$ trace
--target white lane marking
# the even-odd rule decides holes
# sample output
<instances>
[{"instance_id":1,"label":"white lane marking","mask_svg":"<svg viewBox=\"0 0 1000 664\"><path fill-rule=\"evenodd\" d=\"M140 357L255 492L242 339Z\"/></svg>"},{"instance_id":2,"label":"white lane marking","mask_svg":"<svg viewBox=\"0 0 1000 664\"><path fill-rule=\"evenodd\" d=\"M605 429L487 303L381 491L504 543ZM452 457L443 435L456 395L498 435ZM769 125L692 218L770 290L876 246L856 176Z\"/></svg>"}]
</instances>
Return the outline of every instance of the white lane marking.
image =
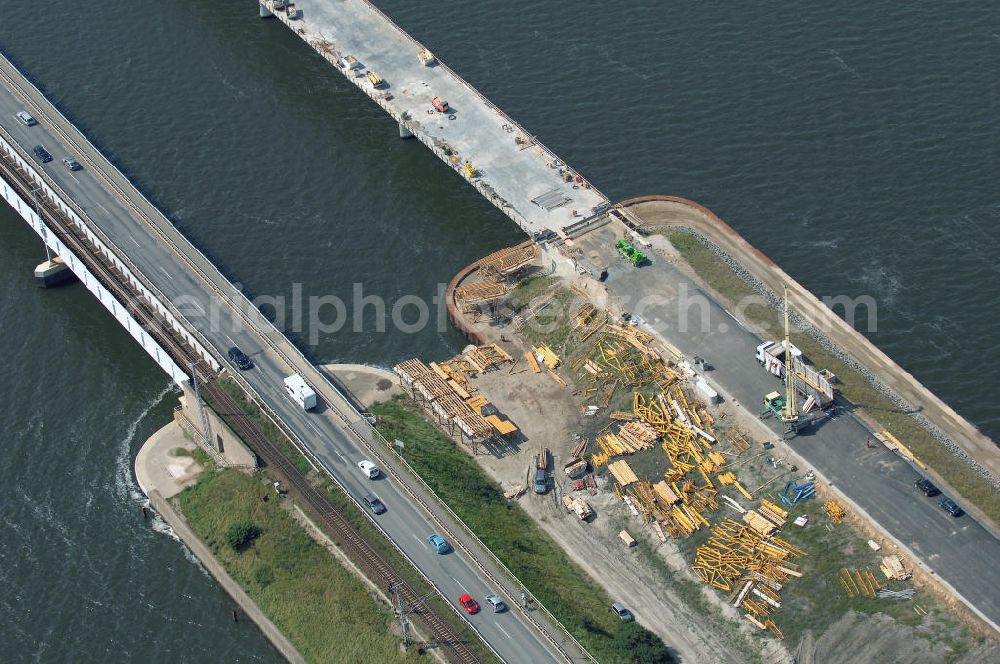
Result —
<instances>
[{"instance_id":1,"label":"white lane marking","mask_svg":"<svg viewBox=\"0 0 1000 664\"><path fill-rule=\"evenodd\" d=\"M173 281L174 277L170 274L161 266L159 266L159 270L169 279Z\"/></svg>"},{"instance_id":2,"label":"white lane marking","mask_svg":"<svg viewBox=\"0 0 1000 664\"><path fill-rule=\"evenodd\" d=\"M451 578L460 586L462 585L460 581L456 578L452 576Z\"/></svg>"},{"instance_id":3,"label":"white lane marking","mask_svg":"<svg viewBox=\"0 0 1000 664\"><path fill-rule=\"evenodd\" d=\"M420 537L415 534L411 533L412 537L420 543L424 542L423 541Z\"/></svg>"},{"instance_id":4,"label":"white lane marking","mask_svg":"<svg viewBox=\"0 0 1000 664\"><path fill-rule=\"evenodd\" d=\"M727 310L724 309L725 313L731 317L740 327L746 331L749 331L747 327L734 315Z\"/></svg>"},{"instance_id":5,"label":"white lane marking","mask_svg":"<svg viewBox=\"0 0 1000 664\"><path fill-rule=\"evenodd\" d=\"M129 235L129 237L136 246L136 247L140 247L141 246L139 242L131 235Z\"/></svg>"},{"instance_id":6,"label":"white lane marking","mask_svg":"<svg viewBox=\"0 0 1000 664\"><path fill-rule=\"evenodd\" d=\"M110 212L102 205L98 202L95 201L94 204L98 207L106 214L110 217Z\"/></svg>"},{"instance_id":7,"label":"white lane marking","mask_svg":"<svg viewBox=\"0 0 1000 664\"><path fill-rule=\"evenodd\" d=\"M496 625L499 630L503 632L503 633L508 639L512 639L511 635L500 625L498 624Z\"/></svg>"}]
</instances>

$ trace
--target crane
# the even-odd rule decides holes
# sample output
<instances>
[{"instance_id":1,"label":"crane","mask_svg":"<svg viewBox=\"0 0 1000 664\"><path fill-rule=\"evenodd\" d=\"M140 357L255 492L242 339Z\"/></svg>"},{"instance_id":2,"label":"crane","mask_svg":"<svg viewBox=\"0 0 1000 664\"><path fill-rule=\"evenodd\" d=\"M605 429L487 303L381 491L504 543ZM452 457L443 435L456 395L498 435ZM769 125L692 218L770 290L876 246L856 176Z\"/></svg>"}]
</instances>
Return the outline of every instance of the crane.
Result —
<instances>
[{"instance_id":1,"label":"crane","mask_svg":"<svg viewBox=\"0 0 1000 664\"><path fill-rule=\"evenodd\" d=\"M790 339L789 311L787 285L784 289L784 366L785 396L774 390L763 397L764 410L760 413L762 418L770 416L780 419L783 424L783 437L787 439L795 436L799 430L808 424L809 419L801 417L797 410L792 347Z\"/></svg>"}]
</instances>

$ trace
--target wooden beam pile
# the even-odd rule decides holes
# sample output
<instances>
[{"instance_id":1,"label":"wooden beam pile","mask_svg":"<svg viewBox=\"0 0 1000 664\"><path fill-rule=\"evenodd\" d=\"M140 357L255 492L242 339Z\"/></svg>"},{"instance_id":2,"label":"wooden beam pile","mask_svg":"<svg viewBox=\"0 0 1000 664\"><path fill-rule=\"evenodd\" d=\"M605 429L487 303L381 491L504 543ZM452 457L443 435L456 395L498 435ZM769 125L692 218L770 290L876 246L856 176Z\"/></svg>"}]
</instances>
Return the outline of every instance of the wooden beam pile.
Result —
<instances>
[{"instance_id":1,"label":"wooden beam pile","mask_svg":"<svg viewBox=\"0 0 1000 664\"><path fill-rule=\"evenodd\" d=\"M785 525L788 516L787 512L768 500L762 498L760 506L756 509L759 513L773 523L779 528Z\"/></svg>"},{"instance_id":2,"label":"wooden beam pile","mask_svg":"<svg viewBox=\"0 0 1000 664\"><path fill-rule=\"evenodd\" d=\"M653 336L635 327L615 324L607 326L607 334L623 340L644 355L651 358L660 359L659 354L652 348Z\"/></svg>"},{"instance_id":3,"label":"wooden beam pile","mask_svg":"<svg viewBox=\"0 0 1000 664\"><path fill-rule=\"evenodd\" d=\"M826 513L835 524L840 524L845 516L846 514L842 506L836 500L832 500L825 503L824 510Z\"/></svg>"},{"instance_id":4,"label":"wooden beam pile","mask_svg":"<svg viewBox=\"0 0 1000 664\"><path fill-rule=\"evenodd\" d=\"M633 470L632 470L627 461L623 460L619 460L608 464L608 470L614 477L618 484L622 487L627 487L628 485L639 481Z\"/></svg>"},{"instance_id":5,"label":"wooden beam pile","mask_svg":"<svg viewBox=\"0 0 1000 664\"><path fill-rule=\"evenodd\" d=\"M882 557L880 568L884 575L889 579L903 581L911 578L912 574L911 570L907 569L900 558L896 555Z\"/></svg>"},{"instance_id":6,"label":"wooden beam pile","mask_svg":"<svg viewBox=\"0 0 1000 664\"><path fill-rule=\"evenodd\" d=\"M726 433L726 439L732 446L736 453L740 455L750 449L752 442L746 434L736 427L731 427Z\"/></svg>"},{"instance_id":7,"label":"wooden beam pile","mask_svg":"<svg viewBox=\"0 0 1000 664\"><path fill-rule=\"evenodd\" d=\"M558 367L561 361L558 355L546 344L542 344L537 347L532 347L532 351L536 358L541 357L543 364L550 370Z\"/></svg>"},{"instance_id":8,"label":"wooden beam pile","mask_svg":"<svg viewBox=\"0 0 1000 664\"><path fill-rule=\"evenodd\" d=\"M797 569L788 559L806 556L805 552L778 538L762 535L750 527L727 518L712 528L712 535L707 544L697 548L695 562L692 568L704 582L720 590L732 591L734 582L751 571L756 572L769 581L783 583L791 576L801 576Z\"/></svg>"}]
</instances>

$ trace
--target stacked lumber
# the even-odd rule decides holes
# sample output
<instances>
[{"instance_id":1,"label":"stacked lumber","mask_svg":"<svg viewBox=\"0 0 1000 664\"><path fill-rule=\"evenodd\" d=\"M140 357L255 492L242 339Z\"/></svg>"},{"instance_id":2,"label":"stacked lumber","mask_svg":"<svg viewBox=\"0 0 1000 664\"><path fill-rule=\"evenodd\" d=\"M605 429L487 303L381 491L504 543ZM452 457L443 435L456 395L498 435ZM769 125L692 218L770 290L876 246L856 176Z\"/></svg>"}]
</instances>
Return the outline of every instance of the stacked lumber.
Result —
<instances>
[{"instance_id":1,"label":"stacked lumber","mask_svg":"<svg viewBox=\"0 0 1000 664\"><path fill-rule=\"evenodd\" d=\"M773 523L779 528L785 525L788 516L787 512L768 500L763 499L757 510L761 515Z\"/></svg>"},{"instance_id":2,"label":"stacked lumber","mask_svg":"<svg viewBox=\"0 0 1000 664\"><path fill-rule=\"evenodd\" d=\"M552 350L547 344L542 344L537 347L532 347L532 351L536 358L540 358L546 367L551 370L557 368L561 362L559 357Z\"/></svg>"},{"instance_id":3,"label":"stacked lumber","mask_svg":"<svg viewBox=\"0 0 1000 664\"><path fill-rule=\"evenodd\" d=\"M642 422L636 421L631 421L622 426L618 434L619 439L635 451L652 447L655 443L658 437L658 432L652 427Z\"/></svg>"},{"instance_id":4,"label":"stacked lumber","mask_svg":"<svg viewBox=\"0 0 1000 664\"><path fill-rule=\"evenodd\" d=\"M747 435L737 427L731 427L726 433L726 439L733 447L737 454L742 454L751 448L751 441Z\"/></svg>"},{"instance_id":5,"label":"stacked lumber","mask_svg":"<svg viewBox=\"0 0 1000 664\"><path fill-rule=\"evenodd\" d=\"M625 487L635 482L640 481L626 460L620 460L608 464L608 469L620 486Z\"/></svg>"},{"instance_id":6,"label":"stacked lumber","mask_svg":"<svg viewBox=\"0 0 1000 664\"><path fill-rule=\"evenodd\" d=\"M679 502L681 498L664 480L652 485L660 500L669 505L673 505Z\"/></svg>"},{"instance_id":7,"label":"stacked lumber","mask_svg":"<svg viewBox=\"0 0 1000 664\"><path fill-rule=\"evenodd\" d=\"M912 574L911 570L907 569L900 558L896 555L884 556L880 565L880 569L887 578L893 580L903 581L911 578Z\"/></svg>"},{"instance_id":8,"label":"stacked lumber","mask_svg":"<svg viewBox=\"0 0 1000 664\"><path fill-rule=\"evenodd\" d=\"M755 510L748 510L743 516L743 521L749 525L756 532L763 536L770 536L777 528L775 524L762 516Z\"/></svg>"}]
</instances>

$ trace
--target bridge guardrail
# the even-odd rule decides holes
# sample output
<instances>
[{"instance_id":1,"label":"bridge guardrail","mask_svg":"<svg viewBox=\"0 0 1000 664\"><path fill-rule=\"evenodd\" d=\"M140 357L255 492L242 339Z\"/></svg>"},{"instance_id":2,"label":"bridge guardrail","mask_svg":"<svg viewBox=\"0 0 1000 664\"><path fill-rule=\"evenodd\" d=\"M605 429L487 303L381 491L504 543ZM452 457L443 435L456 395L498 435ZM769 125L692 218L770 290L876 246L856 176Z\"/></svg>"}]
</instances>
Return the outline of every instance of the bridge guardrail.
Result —
<instances>
[{"instance_id":1,"label":"bridge guardrail","mask_svg":"<svg viewBox=\"0 0 1000 664\"><path fill-rule=\"evenodd\" d=\"M238 297L247 307L246 311L238 304L173 241L161 227L128 196L123 186L115 183L102 166L92 159L89 152L99 155L113 170L113 174L125 182L124 187L134 187L119 169L105 159L102 153L57 109L58 119L77 133L89 149L84 148L57 124L41 106L22 91L21 95L61 138L73 147L90 168L116 195L126 207L133 211L210 289L232 308L257 336L262 339L293 373L302 371L288 356L250 317L247 312L256 309L245 293L237 289L217 270L218 277L237 293ZM405 460L400 457L399 461L418 481L424 490L436 500L446 511L451 519L460 526L465 534L490 557L494 565L503 570L544 613L554 625L558 626L572 643L593 662L598 662L589 652L565 627L519 580L433 490ZM336 395L349 412L353 412L359 421L367 422L339 389L310 362L299 349L268 321L262 320L284 339L302 365L317 379ZM299 438L280 422L261 395L248 382L237 376L238 381L254 398L265 413L293 442L305 454L305 446ZM372 453L380 456L342 411L327 399L329 405L345 423L347 429ZM531 616L522 607L522 613L550 642L565 658L570 659L563 647ZM395 479L428 513L447 533L452 533L427 505L407 487L398 474ZM194 252L197 257L214 267L209 259L171 224L169 228L187 248ZM452 534L467 555L494 583L503 588L479 560L477 556ZM0 56L3 64L12 70L25 81L39 98L45 99L41 91L23 76L6 57ZM373 427L369 424L371 431L391 452L391 444ZM169 222L143 195L140 200L151 209L154 215L159 214L165 221ZM206 343L206 348L214 348L192 324L193 334ZM18 83L5 76L14 88L22 88ZM322 468L336 481L335 477L321 464L317 468ZM157 290L165 303L171 301ZM412 42L417 43L410 36L406 35ZM310 452L306 458L314 456ZM469 85L459 78L465 86ZM393 27L400 30L393 22Z\"/></svg>"}]
</instances>

